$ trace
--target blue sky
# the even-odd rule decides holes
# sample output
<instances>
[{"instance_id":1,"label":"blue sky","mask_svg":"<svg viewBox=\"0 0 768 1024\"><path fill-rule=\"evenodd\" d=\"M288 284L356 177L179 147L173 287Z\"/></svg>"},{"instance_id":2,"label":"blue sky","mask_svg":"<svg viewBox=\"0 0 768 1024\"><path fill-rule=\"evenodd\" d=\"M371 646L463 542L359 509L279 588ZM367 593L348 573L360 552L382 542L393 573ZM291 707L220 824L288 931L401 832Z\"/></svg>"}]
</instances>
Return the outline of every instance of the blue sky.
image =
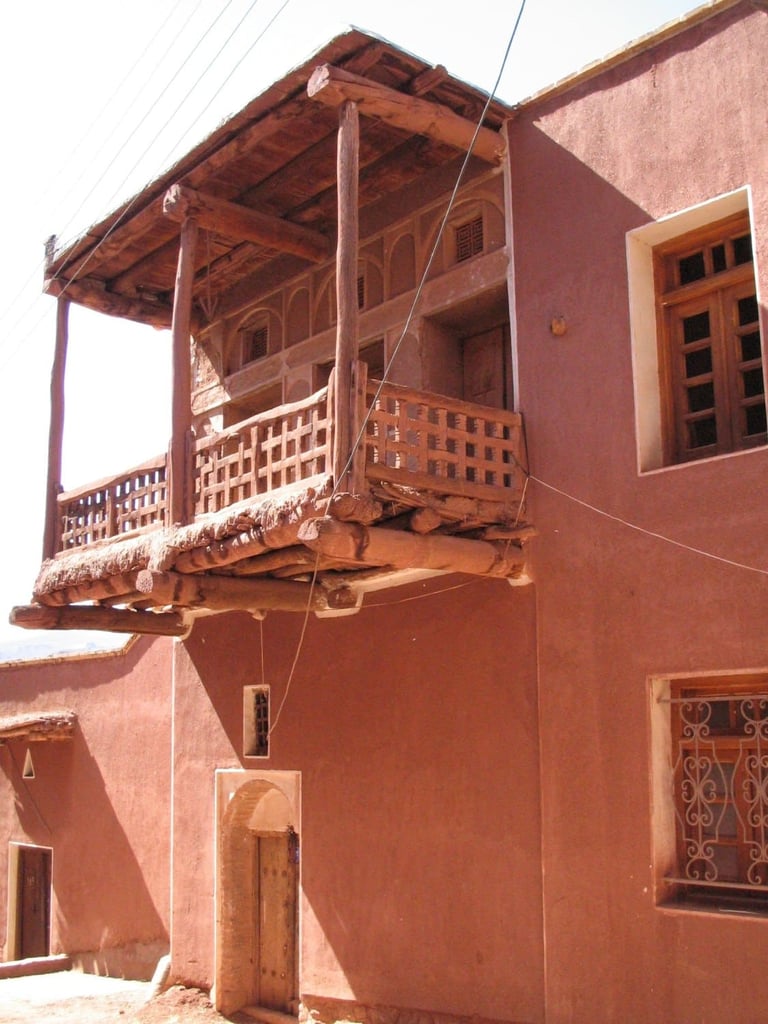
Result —
<instances>
[{"instance_id":1,"label":"blue sky","mask_svg":"<svg viewBox=\"0 0 768 1024\"><path fill-rule=\"evenodd\" d=\"M40 559L47 443L50 366L54 334L55 300L41 295L43 243L52 234L71 240L154 177L226 117L350 24L369 30L487 91L493 87L520 4L475 0L470 5L362 0L134 0L128 5L91 0L31 0L0 15L0 81L6 136L0 179L4 201L4 243L0 248L0 371L5 472L0 492L0 529L5 551L0 583L0 660L6 644L36 638L6 624L10 606L28 602ZM165 335L73 309L70 321L64 475L65 486L74 486L132 465L166 448L168 429L169 349ZM513 103L696 7L690 0L590 0L528 0L499 90L500 99Z\"/></svg>"}]
</instances>

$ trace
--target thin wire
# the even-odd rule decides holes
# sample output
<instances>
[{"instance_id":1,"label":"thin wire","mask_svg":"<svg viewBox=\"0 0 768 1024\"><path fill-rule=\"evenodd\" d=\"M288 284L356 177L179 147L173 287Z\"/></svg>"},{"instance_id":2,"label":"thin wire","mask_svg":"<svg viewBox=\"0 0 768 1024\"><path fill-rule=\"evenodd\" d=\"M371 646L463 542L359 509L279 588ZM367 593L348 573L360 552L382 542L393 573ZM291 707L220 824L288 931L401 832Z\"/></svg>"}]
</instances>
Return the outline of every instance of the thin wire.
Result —
<instances>
[{"instance_id":1,"label":"thin wire","mask_svg":"<svg viewBox=\"0 0 768 1024\"><path fill-rule=\"evenodd\" d=\"M131 175L195 89L209 72L237 31L259 1L253 0L248 9L212 59L166 123L148 144L139 158L115 191L110 202L117 196ZM124 221L139 198L138 194L133 196L99 241L85 258L75 274L62 289L61 295L65 294L69 285L81 277L90 262L114 232ZM234 66L203 109L195 116L195 124L208 109L239 67L287 6L290 0L284 0L281 6ZM17 353L22 345L40 325L49 313L42 313L26 333L19 337L16 343L6 349L0 362L0 369L4 368ZM190 125L178 138L174 146L170 148L162 161L167 161L183 139L194 126ZM222 10L195 46L192 52L198 49L202 42L222 15ZM170 81L174 81L181 69L180 67ZM20 323L26 313L22 313L16 324ZM188 62L189 54L182 67ZM227 7L233 1L228 0Z\"/></svg>"},{"instance_id":2,"label":"thin wire","mask_svg":"<svg viewBox=\"0 0 768 1024\"><path fill-rule=\"evenodd\" d=\"M733 567L768 576L768 570L752 565L718 555L704 549L687 544L655 531L645 528L606 511L559 488L531 474L530 480L551 491L597 514L637 532L692 553Z\"/></svg>"},{"instance_id":3,"label":"thin wire","mask_svg":"<svg viewBox=\"0 0 768 1024\"><path fill-rule=\"evenodd\" d=\"M348 460L334 485L329 501L330 505L337 492L341 481L349 470L353 459L363 440L370 418L399 351L403 343L417 308L433 262L438 251L441 240L483 122L498 89L527 1L522 0L499 70L496 80L479 117L468 149L458 173L454 187L412 302L401 334L384 369L381 379L355 439ZM275 720L270 729L270 734L276 726L290 690L304 643L311 609L312 599L317 580L320 558L319 552L316 557L300 635L283 696Z\"/></svg>"}]
</instances>

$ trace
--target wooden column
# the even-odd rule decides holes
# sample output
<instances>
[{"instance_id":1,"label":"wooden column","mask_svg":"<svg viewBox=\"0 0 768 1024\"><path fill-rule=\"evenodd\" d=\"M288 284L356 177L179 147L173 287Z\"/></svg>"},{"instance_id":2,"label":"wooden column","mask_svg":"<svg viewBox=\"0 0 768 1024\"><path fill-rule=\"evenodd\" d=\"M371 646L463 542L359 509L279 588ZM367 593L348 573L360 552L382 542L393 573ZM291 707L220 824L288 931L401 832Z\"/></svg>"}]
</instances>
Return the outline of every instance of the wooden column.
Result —
<instances>
[{"instance_id":1,"label":"wooden column","mask_svg":"<svg viewBox=\"0 0 768 1024\"><path fill-rule=\"evenodd\" d=\"M340 106L337 161L338 214L338 234L336 263L337 325L335 364L333 464L334 483L337 489L345 489L342 473L351 453L354 438L353 410L356 404L352 384L352 366L357 357L358 345L358 180L359 158L359 121L357 105L348 100Z\"/></svg>"},{"instance_id":2,"label":"wooden column","mask_svg":"<svg viewBox=\"0 0 768 1024\"><path fill-rule=\"evenodd\" d=\"M46 493L46 509L43 548L43 559L53 558L59 548L60 528L57 497L61 490L63 438L65 403L64 393L66 358L68 341L68 318L70 302L65 296L60 296L57 303L56 337L50 387L50 415L48 459Z\"/></svg>"},{"instance_id":3,"label":"wooden column","mask_svg":"<svg viewBox=\"0 0 768 1024\"><path fill-rule=\"evenodd\" d=\"M172 321L172 351L173 367L172 390L172 431L169 458L168 508L170 524L187 524L192 517L191 500L192 493L191 436L191 392L190 339L192 296L195 268L195 254L198 229L197 221L190 216L182 224L175 288Z\"/></svg>"}]
</instances>

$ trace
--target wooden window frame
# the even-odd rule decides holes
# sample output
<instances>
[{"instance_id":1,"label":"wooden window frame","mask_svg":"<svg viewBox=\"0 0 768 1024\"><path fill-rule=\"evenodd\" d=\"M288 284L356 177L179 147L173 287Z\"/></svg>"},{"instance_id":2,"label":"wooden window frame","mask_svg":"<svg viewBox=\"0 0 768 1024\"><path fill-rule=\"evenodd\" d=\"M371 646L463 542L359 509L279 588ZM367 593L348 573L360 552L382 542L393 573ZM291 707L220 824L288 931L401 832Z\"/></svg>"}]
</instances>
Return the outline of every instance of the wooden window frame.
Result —
<instances>
[{"instance_id":1,"label":"wooden window frame","mask_svg":"<svg viewBox=\"0 0 768 1024\"><path fill-rule=\"evenodd\" d=\"M463 263L484 252L485 248L485 230L482 212L478 212L454 225L455 263Z\"/></svg>"},{"instance_id":2,"label":"wooden window frame","mask_svg":"<svg viewBox=\"0 0 768 1024\"><path fill-rule=\"evenodd\" d=\"M748 212L741 212L665 242L654 248L654 281L657 304L658 356L664 461L666 465L696 460L767 444L767 431L752 429L765 415L765 386L759 320L739 324L740 303L757 303L754 258L745 261L743 239L752 236ZM701 275L689 281L681 280L682 265L686 261L701 268ZM745 345L756 336L760 357L746 358ZM748 386L754 388L757 373L762 381L762 392L747 394ZM708 323L708 331L693 339L687 336L701 326Z\"/></svg>"}]
</instances>

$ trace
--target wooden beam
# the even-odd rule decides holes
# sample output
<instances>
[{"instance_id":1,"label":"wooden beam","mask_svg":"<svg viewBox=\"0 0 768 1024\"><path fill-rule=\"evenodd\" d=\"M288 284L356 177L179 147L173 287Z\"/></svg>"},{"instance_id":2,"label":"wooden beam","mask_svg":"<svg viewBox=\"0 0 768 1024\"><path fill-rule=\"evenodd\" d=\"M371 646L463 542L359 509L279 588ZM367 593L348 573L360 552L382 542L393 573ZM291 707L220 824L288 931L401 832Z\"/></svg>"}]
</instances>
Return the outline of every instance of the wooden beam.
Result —
<instances>
[{"instance_id":1,"label":"wooden beam","mask_svg":"<svg viewBox=\"0 0 768 1024\"><path fill-rule=\"evenodd\" d=\"M285 611L326 610L330 608L346 608L355 606L355 597L347 586L328 592L321 587L299 582L264 579L233 578L220 576L196 576L167 572L157 572L147 569L140 572L137 581L138 591L151 597L157 604L222 611L244 610L248 611L281 610Z\"/></svg>"},{"instance_id":2,"label":"wooden beam","mask_svg":"<svg viewBox=\"0 0 768 1024\"><path fill-rule=\"evenodd\" d=\"M169 458L168 512L171 524L185 524L191 519L191 360L190 341L192 296L195 268L195 254L198 226L194 218L187 218L182 225L174 297L172 331L172 353L173 365L172 388L172 431Z\"/></svg>"},{"instance_id":3,"label":"wooden beam","mask_svg":"<svg viewBox=\"0 0 768 1024\"><path fill-rule=\"evenodd\" d=\"M58 495L61 490L63 437L65 406L64 392L66 360L68 341L68 327L69 299L64 297L58 297L57 304L56 335L50 386L50 416L45 519L43 549L43 560L53 558L59 547L61 536L61 529L59 516Z\"/></svg>"},{"instance_id":4,"label":"wooden beam","mask_svg":"<svg viewBox=\"0 0 768 1024\"><path fill-rule=\"evenodd\" d=\"M299 540L311 549L325 555L366 566L387 566L397 569L422 569L497 577L513 577L520 574L525 566L525 557L521 550L514 546L442 535L416 535L406 531L342 523L327 517L306 521L299 531Z\"/></svg>"},{"instance_id":5,"label":"wooden beam","mask_svg":"<svg viewBox=\"0 0 768 1024\"><path fill-rule=\"evenodd\" d=\"M73 302L105 314L135 321L163 329L169 329L172 321L172 310L170 306L130 297L107 291L104 282L88 279L68 280L61 278L50 278L44 282L44 292L57 297L65 296Z\"/></svg>"},{"instance_id":6,"label":"wooden beam","mask_svg":"<svg viewBox=\"0 0 768 1024\"><path fill-rule=\"evenodd\" d=\"M200 226L235 241L247 241L297 255L317 263L329 258L332 252L330 240L319 232L295 224L279 217L269 216L247 207L211 196L180 184L174 184L165 195L163 203L163 213L174 220L183 221L189 217L194 217Z\"/></svg>"},{"instance_id":7,"label":"wooden beam","mask_svg":"<svg viewBox=\"0 0 768 1024\"><path fill-rule=\"evenodd\" d=\"M352 102L343 102L339 112L337 163L337 184L338 194L337 213L338 235L336 263L337 323L335 358L333 456L333 477L336 490L344 489L343 472L352 452L353 434L352 411L357 405L353 387L353 363L357 360L358 344L358 221L359 119L356 105Z\"/></svg>"},{"instance_id":8,"label":"wooden beam","mask_svg":"<svg viewBox=\"0 0 768 1024\"><path fill-rule=\"evenodd\" d=\"M70 606L58 608L29 605L13 607L9 619L11 624L28 629L94 630L132 634L182 636L188 631L181 614L133 611L95 606Z\"/></svg>"},{"instance_id":9,"label":"wooden beam","mask_svg":"<svg viewBox=\"0 0 768 1024\"><path fill-rule=\"evenodd\" d=\"M346 101L356 102L364 115L378 118L412 134L421 134L465 152L469 149L476 130L476 125L443 105L403 93L326 63L315 69L308 83L308 95L328 105L336 106ZM504 155L504 140L497 132L481 126L472 148L473 154L491 164L499 165Z\"/></svg>"},{"instance_id":10,"label":"wooden beam","mask_svg":"<svg viewBox=\"0 0 768 1024\"><path fill-rule=\"evenodd\" d=\"M127 603L127 596L135 592L136 572L116 574L97 579L62 586L46 593L34 593L35 601L47 606L56 606L71 605L87 601L102 601L106 599L115 600L119 603Z\"/></svg>"},{"instance_id":11,"label":"wooden beam","mask_svg":"<svg viewBox=\"0 0 768 1024\"><path fill-rule=\"evenodd\" d=\"M74 711L31 712L0 717L0 743L15 738L23 738L29 741L55 741L69 739L73 736L77 716Z\"/></svg>"}]
</instances>

